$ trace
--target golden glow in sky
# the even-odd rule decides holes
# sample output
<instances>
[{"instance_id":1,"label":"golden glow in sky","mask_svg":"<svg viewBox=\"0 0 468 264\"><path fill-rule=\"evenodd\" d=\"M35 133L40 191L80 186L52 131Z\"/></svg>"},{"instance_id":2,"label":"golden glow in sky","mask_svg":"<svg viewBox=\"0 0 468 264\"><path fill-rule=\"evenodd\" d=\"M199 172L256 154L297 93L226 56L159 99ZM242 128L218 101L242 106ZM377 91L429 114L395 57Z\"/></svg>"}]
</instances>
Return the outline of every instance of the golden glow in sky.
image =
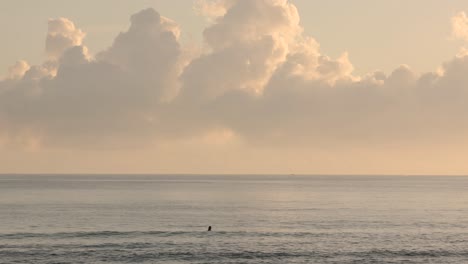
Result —
<instances>
[{"instance_id":1,"label":"golden glow in sky","mask_svg":"<svg viewBox=\"0 0 468 264\"><path fill-rule=\"evenodd\" d=\"M1 50L0 111L0 172L137 173L191 173L418 174L468 174L468 166L463 162L466 155L468 124L468 53L465 48L468 35L467 2L457 1L344 1L266 0L132 1L82 1L78 3L47 0L27 3L31 8L23 9L21 1L0 2L0 10L10 10L0 17L0 33L9 40Z\"/></svg>"}]
</instances>

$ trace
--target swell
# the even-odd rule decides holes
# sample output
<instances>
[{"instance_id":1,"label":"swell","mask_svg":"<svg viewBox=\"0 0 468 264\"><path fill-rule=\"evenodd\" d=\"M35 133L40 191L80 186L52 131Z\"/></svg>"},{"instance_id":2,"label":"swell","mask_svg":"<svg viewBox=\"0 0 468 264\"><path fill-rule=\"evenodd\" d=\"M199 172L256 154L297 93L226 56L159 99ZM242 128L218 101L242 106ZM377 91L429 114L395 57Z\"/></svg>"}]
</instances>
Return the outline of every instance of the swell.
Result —
<instances>
[{"instance_id":1,"label":"swell","mask_svg":"<svg viewBox=\"0 0 468 264\"><path fill-rule=\"evenodd\" d=\"M105 237L128 237L149 235L162 236L175 236L183 234L190 234L190 232L176 232L154 231L142 231L144 232L136 231L121 232L117 231L109 231L87 232L82 231L78 232L67 232L45 233L16 233L0 234L0 239L14 239L37 238L82 238Z\"/></svg>"},{"instance_id":2,"label":"swell","mask_svg":"<svg viewBox=\"0 0 468 264\"><path fill-rule=\"evenodd\" d=\"M49 248L26 250L8 249L0 250L1 259L27 262L33 259L39 261L38 263L49 263L53 262L74 263L79 259L84 262L103 261L108 261L122 263L134 263L154 260L169 261L175 261L188 260L196 262L203 261L203 263L231 263L231 261L255 261L253 262L272 260L280 260L297 263L307 263L311 261L342 260L338 263L367 263L366 260L374 260L368 263L381 263L392 260L392 263L408 262L415 263L425 263L429 262L442 263L460 263L468 257L468 251L464 250L457 251L445 250L381 250L377 249L365 251L354 251L344 252L331 248L325 251L312 250L308 251L244 251L233 248L222 251L209 251L198 248L167 248L163 250L155 245L136 245L132 248L121 245L106 246L93 248L76 246L72 249L56 248ZM299 262L293 260L304 260Z\"/></svg>"},{"instance_id":3,"label":"swell","mask_svg":"<svg viewBox=\"0 0 468 264\"><path fill-rule=\"evenodd\" d=\"M232 232L226 231L215 231L211 232L201 231L128 231L124 232L120 231L109 231L87 232L81 231L79 232L67 232L45 233L8 233L0 234L0 239L17 239L40 238L53 238L57 239L64 238L95 238L118 237L124 237L126 238L131 237L154 236L164 237L179 236L192 236L196 237L203 236L242 236L265 237L282 237L286 236L303 237L307 236L312 237L320 236L330 234L328 233L296 232L258 232L236 231Z\"/></svg>"}]
</instances>

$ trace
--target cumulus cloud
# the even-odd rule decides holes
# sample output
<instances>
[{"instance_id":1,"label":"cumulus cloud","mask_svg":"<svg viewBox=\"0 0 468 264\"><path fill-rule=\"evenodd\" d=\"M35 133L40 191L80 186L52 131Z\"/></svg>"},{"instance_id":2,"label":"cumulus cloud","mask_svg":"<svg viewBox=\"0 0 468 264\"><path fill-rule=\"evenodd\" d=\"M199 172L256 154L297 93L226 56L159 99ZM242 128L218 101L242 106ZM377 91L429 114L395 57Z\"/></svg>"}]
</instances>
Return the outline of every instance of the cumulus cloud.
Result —
<instances>
[{"instance_id":1,"label":"cumulus cloud","mask_svg":"<svg viewBox=\"0 0 468 264\"><path fill-rule=\"evenodd\" d=\"M198 0L194 1L194 10L196 13L205 17L210 21L217 18L225 15L227 11L227 9L231 7L235 2L236 1L230 0Z\"/></svg>"},{"instance_id":2,"label":"cumulus cloud","mask_svg":"<svg viewBox=\"0 0 468 264\"><path fill-rule=\"evenodd\" d=\"M453 17L452 18L452 33L453 37L467 41L468 39L468 17L467 17L465 12L459 12Z\"/></svg>"},{"instance_id":3,"label":"cumulus cloud","mask_svg":"<svg viewBox=\"0 0 468 264\"><path fill-rule=\"evenodd\" d=\"M60 57L65 50L71 47L81 45L84 38L86 34L80 29L76 28L73 22L66 18L60 18L56 19L50 19L48 22L48 31L46 41L46 54L51 58L56 59Z\"/></svg>"},{"instance_id":4,"label":"cumulus cloud","mask_svg":"<svg viewBox=\"0 0 468 264\"><path fill-rule=\"evenodd\" d=\"M226 10L224 15L217 18L215 22L203 32L204 39L208 49L207 53L193 60L186 68L181 78L184 84L182 93L190 98L207 99L216 97L228 91L235 90L245 90L252 93L261 93L264 87L275 70L286 58L289 51L289 47L301 33L302 29L299 24L299 17L296 7L287 1L216 1L217 8Z\"/></svg>"},{"instance_id":5,"label":"cumulus cloud","mask_svg":"<svg viewBox=\"0 0 468 264\"><path fill-rule=\"evenodd\" d=\"M44 64L31 66L22 61L11 68L7 79L0 82L0 126L3 137L35 148L51 145L66 146L70 144L91 148L105 144L121 147L134 144L199 137L205 145L210 138L219 145L231 140L251 145L313 147L330 145L377 144L383 142L415 142L426 139L458 137L468 132L468 108L465 103L468 98L468 57L464 55L457 56L442 65L442 71L417 74L404 64L388 74L378 71L361 76L353 75L354 67L345 51L336 59L322 53L318 41L304 34L297 8L287 0L219 0L215 1L197 1L196 11L211 18L203 34L202 53L188 61L179 38L181 30L175 22L148 8L132 16L128 30L119 34L108 48L91 56L83 44L84 33L69 20L64 18L50 20L46 43L46 52L50 58ZM466 39L466 15L462 12L453 19L454 36Z\"/></svg>"},{"instance_id":6,"label":"cumulus cloud","mask_svg":"<svg viewBox=\"0 0 468 264\"><path fill-rule=\"evenodd\" d=\"M30 68L30 66L26 61L22 60L18 61L12 66L8 69L7 78L10 79L21 79L24 75Z\"/></svg>"},{"instance_id":7,"label":"cumulus cloud","mask_svg":"<svg viewBox=\"0 0 468 264\"><path fill-rule=\"evenodd\" d=\"M139 89L139 91L132 91L143 96L142 100L150 99L152 103L158 103L152 99L159 99L171 95L177 84L177 77L180 71L181 64L181 55L182 51L179 42L180 30L178 25L173 21L162 16L153 9L146 9L136 14L131 17L131 25L128 31L119 34L110 48L96 55L98 60L104 62L114 65L128 73L135 83L134 89Z\"/></svg>"},{"instance_id":8,"label":"cumulus cloud","mask_svg":"<svg viewBox=\"0 0 468 264\"><path fill-rule=\"evenodd\" d=\"M28 130L28 134L36 134L39 141L52 145L78 145L83 142L95 144L118 140L120 144L126 144L125 140L135 137L136 142L140 136L147 139L149 134L155 131L151 128L156 108L162 97L162 91L173 88L177 75L180 51L178 40L179 33L177 25L151 9L146 9L132 16L129 30L120 34L110 48L100 53L94 58L90 57L86 47L82 45L83 32L77 29L72 22L66 19L50 20L48 37L46 43L47 49L52 59L39 66L33 66L19 79L3 81L0 85L0 123L5 124L10 135L21 135L21 131ZM53 75L48 73L55 70Z\"/></svg>"}]
</instances>

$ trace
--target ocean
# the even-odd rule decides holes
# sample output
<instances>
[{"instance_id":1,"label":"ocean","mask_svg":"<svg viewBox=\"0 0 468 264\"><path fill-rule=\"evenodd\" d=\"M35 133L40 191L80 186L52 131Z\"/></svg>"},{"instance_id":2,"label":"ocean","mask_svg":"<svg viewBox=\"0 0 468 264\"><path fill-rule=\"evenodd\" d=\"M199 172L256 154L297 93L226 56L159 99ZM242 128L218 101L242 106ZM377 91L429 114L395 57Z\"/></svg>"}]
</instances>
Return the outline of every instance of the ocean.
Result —
<instances>
[{"instance_id":1,"label":"ocean","mask_svg":"<svg viewBox=\"0 0 468 264\"><path fill-rule=\"evenodd\" d=\"M1 175L0 180L0 263L165 263L169 264L188 263L468 263L468 177L418 176L357 176L179 175ZM207 232L208 226L212 226L212 232Z\"/></svg>"}]
</instances>

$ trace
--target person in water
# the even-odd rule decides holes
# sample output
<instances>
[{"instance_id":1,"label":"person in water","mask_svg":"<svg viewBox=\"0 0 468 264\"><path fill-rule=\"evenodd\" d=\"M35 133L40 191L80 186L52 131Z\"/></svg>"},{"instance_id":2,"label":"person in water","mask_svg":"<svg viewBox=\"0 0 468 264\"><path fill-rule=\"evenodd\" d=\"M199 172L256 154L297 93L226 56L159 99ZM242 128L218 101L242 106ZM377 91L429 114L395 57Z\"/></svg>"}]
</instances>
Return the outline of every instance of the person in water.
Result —
<instances>
[{"instance_id":1,"label":"person in water","mask_svg":"<svg viewBox=\"0 0 468 264\"><path fill-rule=\"evenodd\" d=\"M207 231L211 231L212 227L210 226L209 226Z\"/></svg>"}]
</instances>

